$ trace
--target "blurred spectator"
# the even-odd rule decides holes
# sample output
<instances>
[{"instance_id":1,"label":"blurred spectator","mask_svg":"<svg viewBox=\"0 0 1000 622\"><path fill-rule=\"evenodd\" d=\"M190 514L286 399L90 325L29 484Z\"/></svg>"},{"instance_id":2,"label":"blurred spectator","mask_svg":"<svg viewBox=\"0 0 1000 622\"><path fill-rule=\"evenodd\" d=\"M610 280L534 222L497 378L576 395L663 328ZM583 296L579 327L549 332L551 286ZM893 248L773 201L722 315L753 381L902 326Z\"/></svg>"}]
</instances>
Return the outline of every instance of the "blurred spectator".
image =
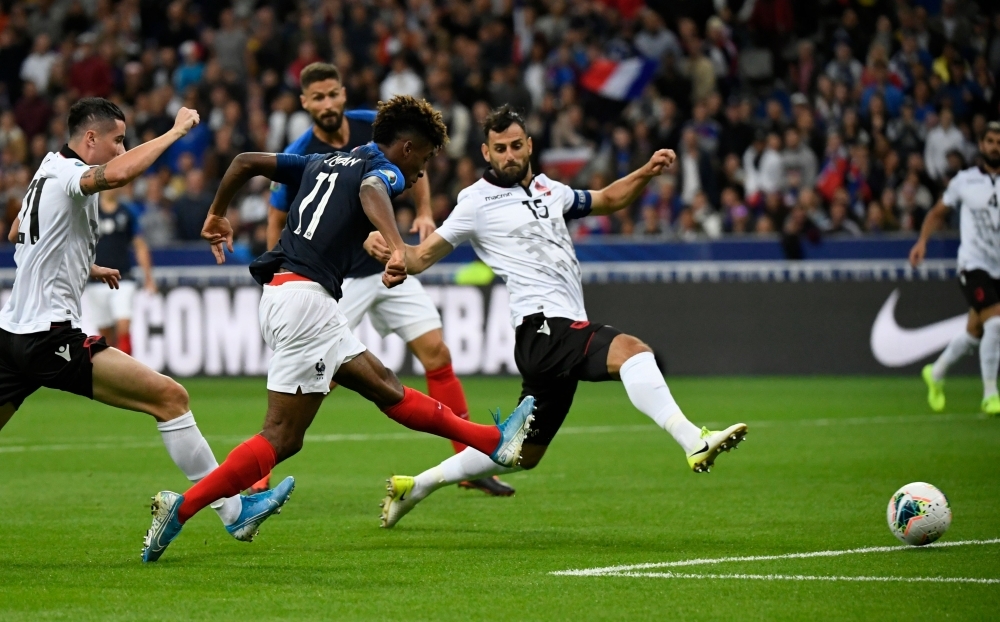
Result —
<instances>
[{"instance_id":1,"label":"blurred spectator","mask_svg":"<svg viewBox=\"0 0 1000 622\"><path fill-rule=\"evenodd\" d=\"M156 248L166 246L175 240L175 220L171 205L164 199L162 182L155 176L148 176L146 180L145 198L140 203L141 207L139 219L140 227L147 242L151 247Z\"/></svg>"},{"instance_id":2,"label":"blurred spectator","mask_svg":"<svg viewBox=\"0 0 1000 622\"><path fill-rule=\"evenodd\" d=\"M52 116L52 109L47 100L38 93L38 88L34 82L25 82L21 98L13 109L16 122L29 139L45 131L48 126Z\"/></svg>"},{"instance_id":3,"label":"blurred spectator","mask_svg":"<svg viewBox=\"0 0 1000 622\"><path fill-rule=\"evenodd\" d=\"M20 68L20 78L26 82L33 83L36 88L36 93L47 93L50 77L54 66L60 59L60 55L51 48L52 42L48 34L42 33L35 38L31 53L25 59Z\"/></svg>"},{"instance_id":4,"label":"blurred spectator","mask_svg":"<svg viewBox=\"0 0 1000 622\"><path fill-rule=\"evenodd\" d=\"M943 176L947 167L947 153L952 150L961 150L965 141L961 131L953 123L953 115L951 110L945 109L941 112L938 126L928 132L924 154L924 159L928 175L935 180L940 180Z\"/></svg>"},{"instance_id":5,"label":"blurred spectator","mask_svg":"<svg viewBox=\"0 0 1000 622\"><path fill-rule=\"evenodd\" d=\"M408 95L419 97L423 95L423 82L410 66L405 56L400 53L393 57L390 71L382 82L380 89L380 96L382 101L387 101L395 95Z\"/></svg>"},{"instance_id":6,"label":"blurred spectator","mask_svg":"<svg viewBox=\"0 0 1000 622\"><path fill-rule=\"evenodd\" d=\"M712 197L717 197L717 188L714 171L712 166L710 154L702 150L697 133L692 127L683 131L681 148L678 157L678 170L680 182L680 193L681 201L686 205L692 205L699 192L705 194L708 201Z\"/></svg>"},{"instance_id":7,"label":"blurred spectator","mask_svg":"<svg viewBox=\"0 0 1000 622\"><path fill-rule=\"evenodd\" d=\"M208 210L211 205L214 195L206 189L203 171L199 169L190 169L185 176L185 191L174 203L173 208L176 226L176 237L182 241L196 241L201 239L200 235Z\"/></svg>"},{"instance_id":8,"label":"blurred spectator","mask_svg":"<svg viewBox=\"0 0 1000 622\"><path fill-rule=\"evenodd\" d=\"M79 46L69 73L69 87L76 97L86 97L90 96L107 97L114 87L113 70L103 55L99 54L95 45L96 41L96 34L88 32L80 35L78 40Z\"/></svg>"},{"instance_id":9,"label":"blurred spectator","mask_svg":"<svg viewBox=\"0 0 1000 622\"><path fill-rule=\"evenodd\" d=\"M800 176L800 182L803 187L813 187L815 183L817 174L817 160L815 155L809 147L802 143L798 129L793 127L785 131L785 142L782 154L784 169L786 175L794 171Z\"/></svg>"},{"instance_id":10,"label":"blurred spectator","mask_svg":"<svg viewBox=\"0 0 1000 622\"><path fill-rule=\"evenodd\" d=\"M437 220L447 217L458 189L478 179L482 166L478 125L491 107L506 102L525 109L536 160L552 148L591 153L575 184L599 174L617 178L642 163L655 148L674 148L681 157L669 175L646 191L634 209L573 226L574 235L628 234L710 236L715 212L732 233L755 231L801 242L808 223L844 233L915 229L958 167L975 165L977 138L1000 111L996 82L1000 66L1000 13L989 3L958 0L807 3L802 0L686 3L665 13L655 3L634 13L632 3L518 2L482 0L284 3L164 1L46 0L8 3L0 25L0 192L14 203L25 173L65 142L67 108L77 96L110 95L126 111L128 148L168 130L180 105L199 109L203 122L159 160L153 193L191 202L190 171L200 169L206 194L238 151L280 151L310 127L295 90L300 69L313 59L333 60L343 72L349 109L368 108L398 92L426 96L442 113L453 141L431 164L432 206ZM597 97L579 83L597 58L620 62L636 55L656 61L655 73L618 101ZM254 210L268 191L255 182L236 209L242 241L259 244Z\"/></svg>"}]
</instances>

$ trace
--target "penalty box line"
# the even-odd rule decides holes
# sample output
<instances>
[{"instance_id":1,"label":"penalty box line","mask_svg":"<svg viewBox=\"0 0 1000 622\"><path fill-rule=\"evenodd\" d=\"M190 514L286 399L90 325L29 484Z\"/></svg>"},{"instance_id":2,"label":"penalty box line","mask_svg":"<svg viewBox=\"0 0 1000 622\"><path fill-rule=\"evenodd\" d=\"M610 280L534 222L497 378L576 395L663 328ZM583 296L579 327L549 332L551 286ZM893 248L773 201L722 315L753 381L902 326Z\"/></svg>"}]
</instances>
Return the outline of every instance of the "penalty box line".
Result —
<instances>
[{"instance_id":1,"label":"penalty box line","mask_svg":"<svg viewBox=\"0 0 1000 622\"><path fill-rule=\"evenodd\" d=\"M783 426L825 427L847 425L861 425L931 423L986 419L986 414L947 414L842 418L799 419L782 421L774 420L748 421L750 430ZM0 433L0 454L45 451L86 451L124 449L142 449L162 446L161 442L139 440L133 437L114 442L108 442L108 437L103 437L100 442L87 443L27 444L3 444L3 437ZM323 434L306 434L305 442L372 442L426 440L438 440L437 436L412 432L389 433ZM628 433L646 433L660 429L656 426L648 424L629 425L583 426L563 426L558 433L563 436L570 435ZM239 443L246 440L246 436L207 436L208 440L223 443ZM711 428L727 425L721 422L705 422L701 424Z\"/></svg>"},{"instance_id":2,"label":"penalty box line","mask_svg":"<svg viewBox=\"0 0 1000 622\"><path fill-rule=\"evenodd\" d=\"M962 546L978 546L1000 544L1000 538L993 539L938 542L921 547L913 547L904 545L869 547L841 550L815 551L811 552L752 556L739 556L716 558L700 558L667 562L650 563L558 571L550 572L551 575L564 576L621 576L671 578L723 578L774 580L791 580L896 581L927 582L995 583L1000 583L1000 579L974 579L934 577L830 577L799 575L784 575L730 574L708 575L665 572L661 573L646 573L637 571L659 568L669 568L726 563L770 561L774 560L819 558L863 554L898 552L929 548L946 548Z\"/></svg>"}]
</instances>

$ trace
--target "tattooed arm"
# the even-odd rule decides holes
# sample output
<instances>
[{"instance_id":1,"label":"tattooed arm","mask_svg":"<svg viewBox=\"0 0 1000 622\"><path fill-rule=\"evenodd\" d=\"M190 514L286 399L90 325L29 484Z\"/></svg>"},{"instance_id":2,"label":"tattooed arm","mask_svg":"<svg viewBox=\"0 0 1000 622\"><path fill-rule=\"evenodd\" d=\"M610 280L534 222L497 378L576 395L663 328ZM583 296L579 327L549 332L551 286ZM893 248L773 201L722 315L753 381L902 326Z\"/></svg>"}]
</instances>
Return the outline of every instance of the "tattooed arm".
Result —
<instances>
[{"instance_id":1,"label":"tattooed arm","mask_svg":"<svg viewBox=\"0 0 1000 622\"><path fill-rule=\"evenodd\" d=\"M148 169L172 144L182 137L199 122L199 116L196 111L182 107L177 114L173 128L163 135L114 158L105 164L91 168L80 177L80 191L89 195L113 188L125 186Z\"/></svg>"}]
</instances>

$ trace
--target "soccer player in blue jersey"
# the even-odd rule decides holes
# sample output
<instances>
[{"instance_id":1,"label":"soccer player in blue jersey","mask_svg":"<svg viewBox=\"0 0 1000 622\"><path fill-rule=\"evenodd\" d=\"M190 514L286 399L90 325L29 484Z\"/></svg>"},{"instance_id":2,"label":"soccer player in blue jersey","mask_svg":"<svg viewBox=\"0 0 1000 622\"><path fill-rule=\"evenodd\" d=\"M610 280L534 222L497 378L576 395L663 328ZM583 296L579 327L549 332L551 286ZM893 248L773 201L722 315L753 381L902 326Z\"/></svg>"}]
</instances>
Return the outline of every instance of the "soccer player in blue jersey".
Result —
<instances>
[{"instance_id":1,"label":"soccer player in blue jersey","mask_svg":"<svg viewBox=\"0 0 1000 622\"><path fill-rule=\"evenodd\" d=\"M339 304L354 331L367 313L378 332L384 337L393 332L401 337L425 369L429 395L451 408L458 416L467 419L469 410L462 385L454 373L449 349L444 342L440 314L418 279L409 279L393 289L383 287L380 278L383 266L358 247L342 286L344 295ZM376 112L368 110L345 110L347 97L338 69L330 64L317 62L306 66L300 74L301 93L300 102L312 119L314 125L285 149L285 153L304 155L347 152L372 140L372 127ZM426 176L417 180L409 193L417 211L411 233L419 233L421 241L434 232L429 183ZM284 228L292 198L286 186L273 183L268 221L268 249L275 246ZM478 489L495 496L511 496L515 490L495 476L462 482L459 486ZM251 487L251 493L266 490L269 486L269 474ZM465 449L464 445L453 443L456 454Z\"/></svg>"},{"instance_id":2,"label":"soccer player in blue jersey","mask_svg":"<svg viewBox=\"0 0 1000 622\"><path fill-rule=\"evenodd\" d=\"M426 101L399 95L381 106L373 126L373 142L346 153L308 155L248 153L239 155L225 173L202 231L219 263L223 263L225 246L232 252L232 228L224 215L236 191L251 178L260 174L287 185L294 198L278 244L251 264L250 273L264 287L259 314L262 334L273 352L268 371L268 408L262 432L234 449L223 463L183 495L167 491L158 492L153 501L153 523L145 539L142 558L147 562L156 561L192 515L212 502L246 488L301 449L304 435L334 381L363 395L394 420L410 428L458 441L492 457L499 465L513 467L519 463L521 446L532 422L533 399L528 395L503 424L484 426L461 419L440 402L400 384L399 380L355 338L338 304L345 274L352 268L355 254L374 227L386 239L390 256L380 278L385 287L395 287L406 280L403 242L397 230L390 200L421 178L429 158L447 142L447 132L440 115ZM273 490L252 496L236 524L227 528L236 539L251 540L261 523L282 507L295 485L290 476Z\"/></svg>"}]
</instances>

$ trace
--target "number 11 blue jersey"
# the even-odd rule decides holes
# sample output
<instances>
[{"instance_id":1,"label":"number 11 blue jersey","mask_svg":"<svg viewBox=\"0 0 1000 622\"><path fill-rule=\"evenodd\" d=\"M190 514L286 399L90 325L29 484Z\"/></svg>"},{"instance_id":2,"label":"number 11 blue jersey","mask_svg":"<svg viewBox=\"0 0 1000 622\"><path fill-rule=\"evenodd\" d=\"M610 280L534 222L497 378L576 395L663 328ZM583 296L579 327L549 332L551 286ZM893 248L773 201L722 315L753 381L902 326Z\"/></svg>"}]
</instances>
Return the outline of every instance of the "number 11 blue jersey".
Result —
<instances>
[{"instance_id":1,"label":"number 11 blue jersey","mask_svg":"<svg viewBox=\"0 0 1000 622\"><path fill-rule=\"evenodd\" d=\"M258 283L267 284L279 269L283 268L319 283L338 301L341 297L341 284L352 264L352 259L374 227L363 210L360 198L361 182L370 177L376 177L385 184L390 198L396 197L406 189L404 177L399 169L388 160L375 143L368 143L348 153L342 152L304 156L292 154L277 154L278 164L273 180L287 185L289 194L294 197L289 209L287 221L277 246L254 261L250 267L251 274Z\"/></svg>"}]
</instances>

